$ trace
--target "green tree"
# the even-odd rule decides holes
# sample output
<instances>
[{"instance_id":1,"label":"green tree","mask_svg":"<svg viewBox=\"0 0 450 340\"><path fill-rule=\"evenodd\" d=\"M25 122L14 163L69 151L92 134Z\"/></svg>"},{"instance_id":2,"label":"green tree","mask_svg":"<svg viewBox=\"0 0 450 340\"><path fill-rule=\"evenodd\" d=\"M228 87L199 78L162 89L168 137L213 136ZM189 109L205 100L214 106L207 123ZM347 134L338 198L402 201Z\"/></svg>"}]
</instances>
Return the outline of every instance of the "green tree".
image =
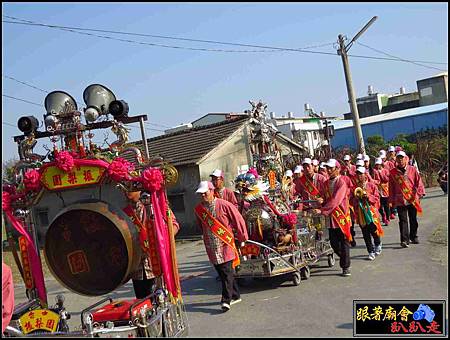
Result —
<instances>
[{"instance_id":1,"label":"green tree","mask_svg":"<svg viewBox=\"0 0 450 340\"><path fill-rule=\"evenodd\" d=\"M381 135L374 135L367 138L366 149L366 153L370 156L374 158L378 157L379 153L379 150L384 149L385 149L386 143Z\"/></svg>"},{"instance_id":2,"label":"green tree","mask_svg":"<svg viewBox=\"0 0 450 340\"><path fill-rule=\"evenodd\" d=\"M392 145L401 146L404 151L408 154L414 154L416 153L416 149L417 147L415 143L411 143L408 139L409 135L405 134L397 134L395 138L390 141L391 146Z\"/></svg>"}]
</instances>

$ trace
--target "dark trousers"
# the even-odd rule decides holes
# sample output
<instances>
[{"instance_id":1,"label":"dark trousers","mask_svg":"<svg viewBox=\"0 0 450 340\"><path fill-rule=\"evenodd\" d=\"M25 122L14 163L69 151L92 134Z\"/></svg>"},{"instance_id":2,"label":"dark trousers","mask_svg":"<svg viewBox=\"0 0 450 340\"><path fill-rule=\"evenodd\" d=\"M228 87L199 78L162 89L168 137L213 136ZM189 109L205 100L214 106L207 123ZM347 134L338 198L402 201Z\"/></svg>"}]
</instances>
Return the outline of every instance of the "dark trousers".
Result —
<instances>
[{"instance_id":1,"label":"dark trousers","mask_svg":"<svg viewBox=\"0 0 450 340\"><path fill-rule=\"evenodd\" d=\"M339 256L340 260L340 266L343 270L350 267L350 244L343 233L340 228L329 228L329 235L330 243L335 253Z\"/></svg>"},{"instance_id":2,"label":"dark trousers","mask_svg":"<svg viewBox=\"0 0 450 340\"><path fill-rule=\"evenodd\" d=\"M387 221L391 220L390 219L390 210L388 201L388 197L380 197L380 207L379 212L382 218L384 216Z\"/></svg>"},{"instance_id":3,"label":"dark trousers","mask_svg":"<svg viewBox=\"0 0 450 340\"><path fill-rule=\"evenodd\" d=\"M375 252L374 244L376 245L375 246L379 246L381 243L380 237L375 233L377 229L374 223L370 223L369 225L364 226L360 226L362 231L363 236L366 246L367 250L370 254ZM374 242L372 242L372 237L373 239Z\"/></svg>"},{"instance_id":4,"label":"dark trousers","mask_svg":"<svg viewBox=\"0 0 450 340\"><path fill-rule=\"evenodd\" d=\"M222 283L222 298L221 302L230 303L232 299L236 300L240 298L239 288L234 276L234 270L232 267L232 260L221 264L213 265L218 273Z\"/></svg>"},{"instance_id":5,"label":"dark trousers","mask_svg":"<svg viewBox=\"0 0 450 340\"><path fill-rule=\"evenodd\" d=\"M356 233L354 229L354 223L352 220L352 227L351 225L350 230L353 240L355 239L355 237Z\"/></svg>"},{"instance_id":6,"label":"dark trousers","mask_svg":"<svg viewBox=\"0 0 450 340\"><path fill-rule=\"evenodd\" d=\"M412 205L408 205L404 206L396 206L397 210L399 219L400 239L401 242L409 243L410 239L412 241L416 239L417 237L418 224L417 219L417 212L416 208ZM409 228L408 225L408 219L409 221Z\"/></svg>"},{"instance_id":7,"label":"dark trousers","mask_svg":"<svg viewBox=\"0 0 450 340\"><path fill-rule=\"evenodd\" d=\"M141 299L153 293L153 286L155 282L155 278L151 278L153 279L134 280L134 278L132 281L135 294L135 295L137 299Z\"/></svg>"}]
</instances>

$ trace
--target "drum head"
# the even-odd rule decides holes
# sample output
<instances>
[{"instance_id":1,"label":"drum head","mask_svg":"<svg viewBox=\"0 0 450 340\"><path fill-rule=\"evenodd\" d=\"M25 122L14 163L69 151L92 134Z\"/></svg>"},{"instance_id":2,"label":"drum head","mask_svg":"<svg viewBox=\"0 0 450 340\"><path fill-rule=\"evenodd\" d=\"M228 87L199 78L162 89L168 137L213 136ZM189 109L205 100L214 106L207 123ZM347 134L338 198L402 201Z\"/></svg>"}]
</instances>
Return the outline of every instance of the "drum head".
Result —
<instances>
[{"instance_id":1,"label":"drum head","mask_svg":"<svg viewBox=\"0 0 450 340\"><path fill-rule=\"evenodd\" d=\"M45 246L46 259L50 269L58 280L69 289L84 295L96 296L109 293L128 280L130 268L130 247L134 241L129 229L134 227L131 222L127 223L124 219L129 219L124 214L119 218L117 209L116 214L111 213L111 206L102 202L98 202L84 205L80 204L75 208L70 208L58 215L48 228Z\"/></svg>"}]
</instances>

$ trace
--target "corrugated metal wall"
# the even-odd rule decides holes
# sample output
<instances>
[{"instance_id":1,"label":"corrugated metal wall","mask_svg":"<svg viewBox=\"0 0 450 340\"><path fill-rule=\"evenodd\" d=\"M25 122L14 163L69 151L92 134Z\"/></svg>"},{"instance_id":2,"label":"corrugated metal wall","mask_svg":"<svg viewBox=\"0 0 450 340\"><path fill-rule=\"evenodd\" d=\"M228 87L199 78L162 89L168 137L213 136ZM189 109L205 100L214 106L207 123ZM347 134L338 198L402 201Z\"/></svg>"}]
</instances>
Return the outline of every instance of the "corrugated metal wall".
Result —
<instances>
[{"instance_id":1,"label":"corrugated metal wall","mask_svg":"<svg viewBox=\"0 0 450 340\"><path fill-rule=\"evenodd\" d=\"M381 135L386 142L396 137L397 134L411 134L429 128L436 128L444 126L448 123L448 109L412 116L378 122L362 125L362 133L366 142L367 138L374 135ZM354 126L340 129L335 129L335 134L331 142L333 148L346 146L355 149L356 147Z\"/></svg>"}]
</instances>

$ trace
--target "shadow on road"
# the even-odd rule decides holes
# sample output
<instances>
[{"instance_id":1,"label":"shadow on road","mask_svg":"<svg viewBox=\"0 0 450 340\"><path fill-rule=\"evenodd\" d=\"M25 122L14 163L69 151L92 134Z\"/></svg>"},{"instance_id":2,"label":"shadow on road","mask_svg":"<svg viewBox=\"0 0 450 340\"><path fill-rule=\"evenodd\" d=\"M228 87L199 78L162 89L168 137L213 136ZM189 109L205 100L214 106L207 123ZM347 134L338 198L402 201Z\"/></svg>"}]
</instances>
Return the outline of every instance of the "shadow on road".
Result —
<instances>
[{"instance_id":1,"label":"shadow on road","mask_svg":"<svg viewBox=\"0 0 450 340\"><path fill-rule=\"evenodd\" d=\"M216 315L223 314L223 312L220 308L220 303L218 302L202 302L198 303L192 303L185 305L186 309L187 312L192 313L205 313L211 315Z\"/></svg>"},{"instance_id":2,"label":"shadow on road","mask_svg":"<svg viewBox=\"0 0 450 340\"><path fill-rule=\"evenodd\" d=\"M335 328L342 329L353 329L353 323L345 323L343 324L337 325L337 327Z\"/></svg>"}]
</instances>

